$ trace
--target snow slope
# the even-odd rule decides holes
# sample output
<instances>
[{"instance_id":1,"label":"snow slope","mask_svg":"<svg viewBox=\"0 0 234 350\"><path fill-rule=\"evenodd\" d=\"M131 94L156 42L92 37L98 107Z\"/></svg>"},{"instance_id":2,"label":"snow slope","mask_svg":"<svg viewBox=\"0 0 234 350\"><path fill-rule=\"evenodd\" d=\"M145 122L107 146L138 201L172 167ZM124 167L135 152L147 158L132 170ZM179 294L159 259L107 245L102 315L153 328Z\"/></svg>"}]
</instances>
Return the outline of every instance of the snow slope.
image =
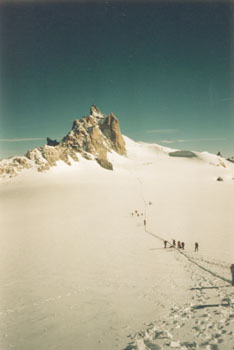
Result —
<instances>
[{"instance_id":1,"label":"snow slope","mask_svg":"<svg viewBox=\"0 0 234 350\"><path fill-rule=\"evenodd\" d=\"M1 278L0 349L35 350L68 349L90 350L131 349L233 349L234 291L230 284L231 277L229 267L234 262L233 243L233 225L234 165L220 158L206 153L196 153L196 158L170 157L169 153L175 151L157 145L137 144L126 137L127 158L112 152L108 157L114 165L114 171L105 170L92 161L83 159L70 167L61 162L47 173L36 173L29 169L9 181L2 181L0 192L1 219L0 270ZM185 250L181 252L173 248L163 249L163 239L170 241L174 238L185 242ZM194 242L199 241L199 253L194 253ZM215 181L219 176L223 178L223 182Z\"/></svg>"}]
</instances>

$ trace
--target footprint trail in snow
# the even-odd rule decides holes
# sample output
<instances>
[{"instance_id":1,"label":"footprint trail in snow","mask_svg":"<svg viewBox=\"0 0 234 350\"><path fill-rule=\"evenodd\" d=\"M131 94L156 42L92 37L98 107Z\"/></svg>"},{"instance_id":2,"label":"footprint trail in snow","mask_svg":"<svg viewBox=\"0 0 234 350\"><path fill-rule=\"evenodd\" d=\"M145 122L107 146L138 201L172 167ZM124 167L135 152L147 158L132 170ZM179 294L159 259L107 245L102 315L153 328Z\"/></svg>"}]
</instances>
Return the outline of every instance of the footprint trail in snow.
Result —
<instances>
[{"instance_id":1,"label":"footprint trail in snow","mask_svg":"<svg viewBox=\"0 0 234 350\"><path fill-rule=\"evenodd\" d=\"M229 350L234 349L234 288L229 284L211 274L213 270L209 273L201 269L195 264L187 260L186 254L177 254L175 259L182 263L187 271L191 276L191 300L183 305L179 307L175 305L171 308L168 315L147 325L147 329L141 331L134 335L130 336L132 341L127 346L124 350L166 350L177 349L184 350L188 349L211 350ZM197 255L194 259L200 264L207 265L211 268L217 266L219 273L227 270L226 264L207 260Z\"/></svg>"}]
</instances>

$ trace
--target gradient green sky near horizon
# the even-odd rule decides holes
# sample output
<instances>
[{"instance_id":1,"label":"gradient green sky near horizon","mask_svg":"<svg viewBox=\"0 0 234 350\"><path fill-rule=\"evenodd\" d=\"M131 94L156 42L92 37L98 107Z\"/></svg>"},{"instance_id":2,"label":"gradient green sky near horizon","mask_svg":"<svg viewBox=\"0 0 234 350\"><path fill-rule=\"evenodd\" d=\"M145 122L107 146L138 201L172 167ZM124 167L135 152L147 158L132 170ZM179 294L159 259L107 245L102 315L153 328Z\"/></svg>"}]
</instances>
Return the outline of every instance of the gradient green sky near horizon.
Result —
<instances>
[{"instance_id":1,"label":"gradient green sky near horizon","mask_svg":"<svg viewBox=\"0 0 234 350\"><path fill-rule=\"evenodd\" d=\"M214 152L220 151L226 156L234 156L234 138L233 43L233 8L230 2L211 1L207 2L146 2L132 2L106 1L102 3L93 2L72 2L61 3L51 2L2 3L0 9L0 158L23 154L26 150L44 144L47 136L58 139L64 136L71 128L73 120L89 114L89 107L94 103L106 114L113 112L118 117L122 133L137 141L153 142L174 148Z\"/></svg>"}]
</instances>

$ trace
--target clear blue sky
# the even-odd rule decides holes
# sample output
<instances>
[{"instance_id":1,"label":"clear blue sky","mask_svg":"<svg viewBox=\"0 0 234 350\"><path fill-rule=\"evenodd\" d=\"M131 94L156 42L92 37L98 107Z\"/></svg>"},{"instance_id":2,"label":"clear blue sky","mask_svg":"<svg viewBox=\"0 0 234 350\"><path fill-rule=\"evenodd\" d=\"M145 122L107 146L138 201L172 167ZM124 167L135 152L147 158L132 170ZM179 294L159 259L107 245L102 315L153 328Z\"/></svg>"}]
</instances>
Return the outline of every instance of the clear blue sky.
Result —
<instances>
[{"instance_id":1,"label":"clear blue sky","mask_svg":"<svg viewBox=\"0 0 234 350\"><path fill-rule=\"evenodd\" d=\"M119 118L122 133L137 141L154 142L175 148L214 152L220 151L226 156L234 155L234 134L233 47L233 8L230 3L221 1L208 2L146 1L128 1L64 2L42 1L10 2L3 0L0 7L0 158L22 154L28 149L44 144L47 136L58 139L64 136L71 128L73 120L88 114L90 106L94 103L106 114L113 112Z\"/></svg>"}]
</instances>

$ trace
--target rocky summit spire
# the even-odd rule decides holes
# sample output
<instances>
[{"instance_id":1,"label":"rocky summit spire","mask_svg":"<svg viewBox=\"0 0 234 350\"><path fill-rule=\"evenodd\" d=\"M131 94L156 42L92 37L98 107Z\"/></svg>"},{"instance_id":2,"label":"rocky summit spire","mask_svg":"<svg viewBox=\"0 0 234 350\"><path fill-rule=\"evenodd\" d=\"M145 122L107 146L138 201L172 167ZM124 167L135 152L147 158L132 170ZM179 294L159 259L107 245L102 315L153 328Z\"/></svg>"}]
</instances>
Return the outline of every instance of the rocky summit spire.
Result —
<instances>
[{"instance_id":1,"label":"rocky summit spire","mask_svg":"<svg viewBox=\"0 0 234 350\"><path fill-rule=\"evenodd\" d=\"M56 162L60 160L64 161L66 164L71 165L71 158L74 162L79 160L79 156L83 156L87 159L95 159L99 165L104 168L112 170L114 166L108 160L108 152L114 151L124 156L126 152L125 146L125 142L121 133L118 120L112 112L109 116L106 116L93 104L90 109L90 115L83 117L79 120L74 120L71 131L59 142L58 141L47 138L47 145L28 151L24 157L12 157L11 159L0 161L0 175L4 176L7 174L10 176L16 176L22 169L35 167L39 171L49 170L51 166L56 166Z\"/></svg>"},{"instance_id":2,"label":"rocky summit spire","mask_svg":"<svg viewBox=\"0 0 234 350\"><path fill-rule=\"evenodd\" d=\"M97 107L93 104L92 103L90 110L90 115L97 118L105 118L105 117L99 109L98 107Z\"/></svg>"},{"instance_id":3,"label":"rocky summit spire","mask_svg":"<svg viewBox=\"0 0 234 350\"><path fill-rule=\"evenodd\" d=\"M62 142L66 145L71 147L79 152L86 152L95 156L99 164L105 168L112 169L112 164L107 161L107 152L113 150L122 155L126 154L125 143L123 137L120 130L118 120L113 113L106 117L102 113L95 105L91 105L90 114L88 117L84 117L79 120L75 120L73 123L72 130L63 138Z\"/></svg>"}]
</instances>

